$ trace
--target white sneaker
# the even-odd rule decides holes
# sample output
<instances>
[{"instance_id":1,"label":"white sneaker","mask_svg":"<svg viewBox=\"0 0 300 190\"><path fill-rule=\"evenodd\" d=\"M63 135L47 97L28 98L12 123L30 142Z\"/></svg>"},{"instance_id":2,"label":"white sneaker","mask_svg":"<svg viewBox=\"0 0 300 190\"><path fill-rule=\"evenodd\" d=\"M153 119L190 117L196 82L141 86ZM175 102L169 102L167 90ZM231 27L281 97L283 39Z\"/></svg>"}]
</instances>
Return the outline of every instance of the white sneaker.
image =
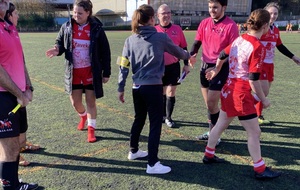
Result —
<instances>
[{"instance_id":1,"label":"white sneaker","mask_svg":"<svg viewBox=\"0 0 300 190\"><path fill-rule=\"evenodd\" d=\"M148 156L148 152L146 151L139 150L135 153L130 152L132 151L129 152L128 157L129 160L133 160L138 158L142 158Z\"/></svg>"},{"instance_id":2,"label":"white sneaker","mask_svg":"<svg viewBox=\"0 0 300 190\"><path fill-rule=\"evenodd\" d=\"M171 170L171 168L167 166L165 166L161 164L160 163L159 161L152 167L147 164L147 168L146 173L149 174L165 174L170 172Z\"/></svg>"},{"instance_id":3,"label":"white sneaker","mask_svg":"<svg viewBox=\"0 0 300 190\"><path fill-rule=\"evenodd\" d=\"M175 127L175 124L173 120L171 119L165 119L165 122L168 127L173 128Z\"/></svg>"}]
</instances>

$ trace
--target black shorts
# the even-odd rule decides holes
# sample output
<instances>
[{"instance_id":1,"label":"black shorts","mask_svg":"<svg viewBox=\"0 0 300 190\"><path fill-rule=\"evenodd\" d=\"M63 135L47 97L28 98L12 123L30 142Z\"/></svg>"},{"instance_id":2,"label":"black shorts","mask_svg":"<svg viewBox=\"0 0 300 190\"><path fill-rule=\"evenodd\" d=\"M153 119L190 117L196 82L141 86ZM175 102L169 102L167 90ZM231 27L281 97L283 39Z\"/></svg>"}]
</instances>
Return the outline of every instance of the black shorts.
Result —
<instances>
[{"instance_id":1,"label":"black shorts","mask_svg":"<svg viewBox=\"0 0 300 190\"><path fill-rule=\"evenodd\" d=\"M165 69L164 75L162 79L163 83L163 86L170 86L168 85L175 86L181 84L177 82L179 80L180 76L180 62L176 62L178 63L174 63L170 65L167 65L166 64Z\"/></svg>"},{"instance_id":2,"label":"black shorts","mask_svg":"<svg viewBox=\"0 0 300 190\"><path fill-rule=\"evenodd\" d=\"M94 90L93 84L84 85L82 84L72 84L72 90L76 90L80 89L81 90L82 88L83 91L88 90Z\"/></svg>"},{"instance_id":3,"label":"black shorts","mask_svg":"<svg viewBox=\"0 0 300 190\"><path fill-rule=\"evenodd\" d=\"M1 107L0 112L0 138L4 138L15 137L19 136L20 133L23 133L27 131L28 126L27 121L27 117L26 108L21 108L12 116L8 116L8 113L14 109L14 108L17 104L17 100L15 96L8 92L0 92L0 103Z\"/></svg>"},{"instance_id":4,"label":"black shorts","mask_svg":"<svg viewBox=\"0 0 300 190\"><path fill-rule=\"evenodd\" d=\"M208 68L215 67L215 64L202 62L200 73L200 82L203 88L207 88L210 90L222 91L221 90L222 88L226 82L229 72L229 65L227 60L223 65L219 73L210 81L207 80L205 76L206 74L205 72Z\"/></svg>"}]
</instances>

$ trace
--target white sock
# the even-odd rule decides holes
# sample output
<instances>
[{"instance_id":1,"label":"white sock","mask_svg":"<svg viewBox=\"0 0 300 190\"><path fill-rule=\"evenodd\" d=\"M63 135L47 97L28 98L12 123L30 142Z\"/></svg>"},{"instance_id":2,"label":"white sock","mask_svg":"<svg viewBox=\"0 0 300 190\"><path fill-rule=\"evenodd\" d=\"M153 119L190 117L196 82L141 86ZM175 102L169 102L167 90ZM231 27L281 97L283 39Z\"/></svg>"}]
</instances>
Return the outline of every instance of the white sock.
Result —
<instances>
[{"instance_id":1,"label":"white sock","mask_svg":"<svg viewBox=\"0 0 300 190\"><path fill-rule=\"evenodd\" d=\"M88 118L88 126L90 126L94 128L96 128L96 119L92 119Z\"/></svg>"}]
</instances>

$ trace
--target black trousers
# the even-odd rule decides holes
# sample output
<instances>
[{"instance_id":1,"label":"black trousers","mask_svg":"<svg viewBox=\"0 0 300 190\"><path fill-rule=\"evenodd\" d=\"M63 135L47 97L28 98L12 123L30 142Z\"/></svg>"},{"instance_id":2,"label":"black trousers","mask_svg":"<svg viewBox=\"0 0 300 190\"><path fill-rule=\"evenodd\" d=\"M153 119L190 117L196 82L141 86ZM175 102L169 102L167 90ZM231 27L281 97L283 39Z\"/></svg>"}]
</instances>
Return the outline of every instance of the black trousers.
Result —
<instances>
[{"instance_id":1,"label":"black trousers","mask_svg":"<svg viewBox=\"0 0 300 190\"><path fill-rule=\"evenodd\" d=\"M160 139L162 125L163 111L163 85L143 85L136 89L132 90L133 99L135 114L135 118L131 129L130 140L130 147L132 152L137 152L139 145L139 141L140 135L145 123L148 112L148 114L150 125L150 129L148 139L148 165L153 166L158 160L158 150Z\"/></svg>"}]
</instances>

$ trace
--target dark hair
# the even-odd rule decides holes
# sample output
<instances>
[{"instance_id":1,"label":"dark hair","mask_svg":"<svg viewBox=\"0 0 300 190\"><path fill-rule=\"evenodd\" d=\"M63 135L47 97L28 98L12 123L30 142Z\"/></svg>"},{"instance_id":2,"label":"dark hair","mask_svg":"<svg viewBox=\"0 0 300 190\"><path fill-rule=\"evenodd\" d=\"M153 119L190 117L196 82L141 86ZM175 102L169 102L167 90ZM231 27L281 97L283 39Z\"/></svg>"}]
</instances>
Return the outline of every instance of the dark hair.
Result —
<instances>
[{"instance_id":1,"label":"dark hair","mask_svg":"<svg viewBox=\"0 0 300 190\"><path fill-rule=\"evenodd\" d=\"M84 11L88 12L89 10L89 17L92 16L93 11L92 13L93 6L92 2L89 0L77 0L75 1L73 6L78 6L83 8L84 10Z\"/></svg>"},{"instance_id":2,"label":"dark hair","mask_svg":"<svg viewBox=\"0 0 300 190\"><path fill-rule=\"evenodd\" d=\"M138 28L139 24L144 25L146 25L153 16L154 18L154 9L150 6L145 4L140 6L139 7L139 8L134 11L132 18L131 26L133 34L134 33L138 33Z\"/></svg>"},{"instance_id":3,"label":"dark hair","mask_svg":"<svg viewBox=\"0 0 300 190\"><path fill-rule=\"evenodd\" d=\"M264 9L257 9L253 11L252 11L246 23L247 23L247 28L253 30L257 31L261 29L263 25L264 25L270 21L270 15L268 11Z\"/></svg>"},{"instance_id":4,"label":"dark hair","mask_svg":"<svg viewBox=\"0 0 300 190\"><path fill-rule=\"evenodd\" d=\"M208 3L220 3L222 7L223 6L227 6L228 2L228 0L208 0Z\"/></svg>"},{"instance_id":5,"label":"dark hair","mask_svg":"<svg viewBox=\"0 0 300 190\"><path fill-rule=\"evenodd\" d=\"M280 8L279 4L275 2L271 2L267 4L264 8L266 10L271 7L275 7L278 11L279 13Z\"/></svg>"},{"instance_id":6,"label":"dark hair","mask_svg":"<svg viewBox=\"0 0 300 190\"><path fill-rule=\"evenodd\" d=\"M13 15L12 14L16 9L16 8L14 4L10 2L9 5L8 11L7 9L4 19L4 20L10 23L9 18L9 17Z\"/></svg>"}]
</instances>

